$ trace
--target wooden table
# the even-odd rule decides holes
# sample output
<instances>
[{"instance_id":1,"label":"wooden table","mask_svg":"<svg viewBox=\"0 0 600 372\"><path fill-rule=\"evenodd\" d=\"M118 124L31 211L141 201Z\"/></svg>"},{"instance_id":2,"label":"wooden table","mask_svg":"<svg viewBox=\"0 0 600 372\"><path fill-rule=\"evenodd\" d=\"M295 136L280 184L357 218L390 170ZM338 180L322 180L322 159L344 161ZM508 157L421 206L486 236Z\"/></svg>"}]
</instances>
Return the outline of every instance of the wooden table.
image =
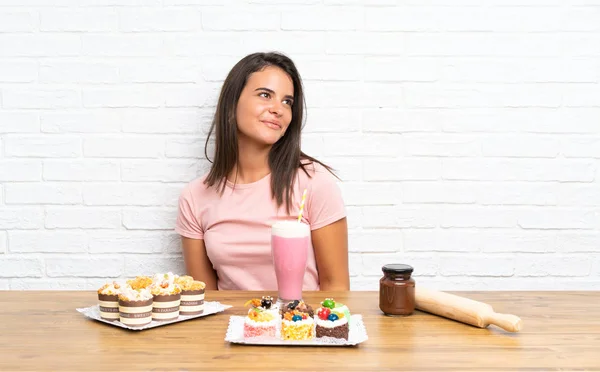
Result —
<instances>
[{"instance_id":1,"label":"wooden table","mask_svg":"<svg viewBox=\"0 0 600 372\"><path fill-rule=\"evenodd\" d=\"M206 299L234 306L223 313L142 331L130 331L88 319L74 309L95 305L95 292L32 292L0 291L0 371L87 371L174 370L178 371L205 370L265 370L398 371L436 371L459 370L467 371L502 370L600 370L600 292L462 292L457 294L489 303L499 312L514 313L522 318L525 328L517 334L507 333L495 327L480 329L428 314L418 312L409 317L397 318L383 316L378 308L378 294L374 292L309 292L304 295L308 303L316 305L327 296L347 304L352 312L363 315L369 338L366 342L354 347L285 347L236 345L224 342L229 316L244 314L247 310L242 307L247 299L273 293L255 292L209 292Z\"/></svg>"}]
</instances>

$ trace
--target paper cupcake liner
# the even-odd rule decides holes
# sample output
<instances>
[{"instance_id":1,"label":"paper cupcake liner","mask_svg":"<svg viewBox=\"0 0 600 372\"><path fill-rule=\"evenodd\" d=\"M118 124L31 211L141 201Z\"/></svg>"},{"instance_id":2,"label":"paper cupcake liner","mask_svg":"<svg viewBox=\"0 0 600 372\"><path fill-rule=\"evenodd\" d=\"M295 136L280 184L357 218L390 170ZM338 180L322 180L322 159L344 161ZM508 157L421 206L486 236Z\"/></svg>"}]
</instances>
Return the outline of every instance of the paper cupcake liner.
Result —
<instances>
[{"instance_id":1,"label":"paper cupcake liner","mask_svg":"<svg viewBox=\"0 0 600 372\"><path fill-rule=\"evenodd\" d=\"M140 327L149 324L152 320L152 315L153 299L141 301L126 301L119 299L119 319L121 323L131 327Z\"/></svg>"},{"instance_id":2,"label":"paper cupcake liner","mask_svg":"<svg viewBox=\"0 0 600 372\"><path fill-rule=\"evenodd\" d=\"M180 308L180 315L195 315L202 314L204 307L204 290L199 291L182 291L181 295Z\"/></svg>"},{"instance_id":3,"label":"paper cupcake liner","mask_svg":"<svg viewBox=\"0 0 600 372\"><path fill-rule=\"evenodd\" d=\"M118 295L110 295L98 294L98 301L100 312L101 317L106 320L113 321L119 320L119 312Z\"/></svg>"},{"instance_id":4,"label":"paper cupcake liner","mask_svg":"<svg viewBox=\"0 0 600 372\"><path fill-rule=\"evenodd\" d=\"M152 319L158 321L165 321L177 319L179 317L180 303L181 294L173 294L171 295L154 295L153 302L152 315Z\"/></svg>"}]
</instances>

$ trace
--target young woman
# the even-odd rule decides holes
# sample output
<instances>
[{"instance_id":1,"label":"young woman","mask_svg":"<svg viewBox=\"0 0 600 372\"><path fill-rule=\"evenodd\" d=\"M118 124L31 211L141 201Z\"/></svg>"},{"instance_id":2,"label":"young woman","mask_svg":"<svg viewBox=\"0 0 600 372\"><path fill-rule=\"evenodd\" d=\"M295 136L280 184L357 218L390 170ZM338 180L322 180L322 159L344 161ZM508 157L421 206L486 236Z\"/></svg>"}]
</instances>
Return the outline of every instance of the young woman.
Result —
<instances>
[{"instance_id":1,"label":"young woman","mask_svg":"<svg viewBox=\"0 0 600 372\"><path fill-rule=\"evenodd\" d=\"M222 87L209 135L215 134L215 153L209 173L187 185L180 196L176 231L181 235L186 269L189 275L206 283L207 289L232 290L276 290L277 286L270 245L270 227L276 221L297 219L302 193L307 188L307 194L302 220L311 228L311 240L303 286L303 290L349 290L347 228L346 213L340 191L329 168L301 151L301 132L303 120L304 100L301 78L292 60L280 53L254 53L240 60L229 73Z\"/></svg>"}]
</instances>

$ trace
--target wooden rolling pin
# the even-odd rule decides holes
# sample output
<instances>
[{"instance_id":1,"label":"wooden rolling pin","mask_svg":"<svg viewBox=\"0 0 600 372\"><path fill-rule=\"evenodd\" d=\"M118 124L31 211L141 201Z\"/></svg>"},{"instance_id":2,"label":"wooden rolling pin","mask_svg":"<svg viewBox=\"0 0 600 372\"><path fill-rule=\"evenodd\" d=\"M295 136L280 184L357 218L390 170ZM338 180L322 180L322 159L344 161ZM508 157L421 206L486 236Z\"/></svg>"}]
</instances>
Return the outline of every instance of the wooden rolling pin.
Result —
<instances>
[{"instance_id":1,"label":"wooden rolling pin","mask_svg":"<svg viewBox=\"0 0 600 372\"><path fill-rule=\"evenodd\" d=\"M515 315L496 313L489 304L450 294L417 287L415 290L415 296L416 308L423 311L465 323L481 328L485 328L492 324L510 332L517 332L521 330L522 322L520 318Z\"/></svg>"}]
</instances>

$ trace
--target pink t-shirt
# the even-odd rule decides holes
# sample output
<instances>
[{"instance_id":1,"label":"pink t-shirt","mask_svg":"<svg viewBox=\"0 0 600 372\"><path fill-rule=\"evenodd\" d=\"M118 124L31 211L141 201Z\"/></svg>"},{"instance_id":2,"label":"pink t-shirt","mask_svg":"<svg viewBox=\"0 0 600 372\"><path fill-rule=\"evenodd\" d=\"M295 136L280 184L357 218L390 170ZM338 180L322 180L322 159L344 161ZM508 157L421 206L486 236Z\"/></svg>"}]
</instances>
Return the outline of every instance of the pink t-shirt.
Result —
<instances>
[{"instance_id":1,"label":"pink t-shirt","mask_svg":"<svg viewBox=\"0 0 600 372\"><path fill-rule=\"evenodd\" d=\"M276 290L277 286L270 245L271 237L270 229L272 224L280 220L297 220L302 193L307 188L307 195L302 220L310 226L311 230L318 229L346 217L346 213L340 190L333 176L322 166L317 164L307 166L311 179L299 168L293 191L293 202L289 215L284 205L277 209L276 202L271 198L270 175L253 183L235 185L228 181L224 192L221 196L215 187L208 188L203 182L206 175L189 183L182 192L179 201L179 210L175 230L182 236L195 239L203 239L206 247L207 254L217 274L219 290ZM319 279L312 242L310 242L306 271L303 286L303 290L319 290Z\"/></svg>"}]
</instances>

